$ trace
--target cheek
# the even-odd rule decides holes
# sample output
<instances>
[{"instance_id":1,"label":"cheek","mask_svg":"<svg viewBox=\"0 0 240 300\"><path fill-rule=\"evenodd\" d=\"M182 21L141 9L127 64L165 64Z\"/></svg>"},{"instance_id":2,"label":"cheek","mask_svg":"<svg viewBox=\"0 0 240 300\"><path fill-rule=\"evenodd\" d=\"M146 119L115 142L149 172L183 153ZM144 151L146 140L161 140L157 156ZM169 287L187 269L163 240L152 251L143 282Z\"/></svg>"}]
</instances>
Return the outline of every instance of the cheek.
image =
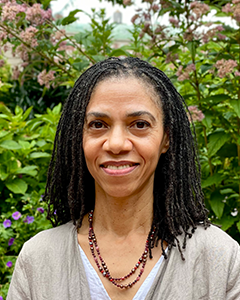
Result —
<instances>
[{"instance_id":1,"label":"cheek","mask_svg":"<svg viewBox=\"0 0 240 300\"><path fill-rule=\"evenodd\" d=\"M84 136L83 139L83 150L85 158L87 165L88 168L92 168L91 167L96 160L99 155L101 147L99 142L96 140L89 138L86 136Z\"/></svg>"}]
</instances>

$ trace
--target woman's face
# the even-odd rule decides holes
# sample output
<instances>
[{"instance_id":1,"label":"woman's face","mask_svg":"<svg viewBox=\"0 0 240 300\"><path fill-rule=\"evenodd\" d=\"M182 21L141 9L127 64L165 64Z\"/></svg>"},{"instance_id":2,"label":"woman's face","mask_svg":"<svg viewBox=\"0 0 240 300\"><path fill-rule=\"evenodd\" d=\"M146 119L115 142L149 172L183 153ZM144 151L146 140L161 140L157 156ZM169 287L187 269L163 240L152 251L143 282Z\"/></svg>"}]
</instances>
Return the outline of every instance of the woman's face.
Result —
<instances>
[{"instance_id":1,"label":"woman's face","mask_svg":"<svg viewBox=\"0 0 240 300\"><path fill-rule=\"evenodd\" d=\"M154 93L140 81L134 78L127 78L125 79L109 79L99 83L92 95L86 111L86 114L83 137L83 148L88 169L95 181L95 186L96 190L113 197L128 197L149 190L149 188L152 193L153 187L154 174L160 155L168 150L168 138L163 129L163 118L161 110L154 100Z\"/></svg>"}]
</instances>

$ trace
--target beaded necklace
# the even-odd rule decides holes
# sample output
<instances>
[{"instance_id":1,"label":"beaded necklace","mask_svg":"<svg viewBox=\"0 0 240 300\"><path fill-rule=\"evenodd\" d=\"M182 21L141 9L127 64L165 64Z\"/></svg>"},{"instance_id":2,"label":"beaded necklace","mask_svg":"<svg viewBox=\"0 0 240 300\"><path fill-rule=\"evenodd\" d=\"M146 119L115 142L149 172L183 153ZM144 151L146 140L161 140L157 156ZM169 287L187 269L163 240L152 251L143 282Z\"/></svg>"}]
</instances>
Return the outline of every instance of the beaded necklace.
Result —
<instances>
[{"instance_id":1,"label":"beaded necklace","mask_svg":"<svg viewBox=\"0 0 240 300\"><path fill-rule=\"evenodd\" d=\"M112 277L108 268L100 253L100 251L97 242L96 236L93 229L93 210L91 210L88 217L89 223L89 244L92 255L97 266L99 270L105 278L106 278L114 285L119 288L124 289L130 288L137 283L140 279L144 271L145 266L147 261L148 254L152 244L156 228L154 226L153 230L150 230L148 237L146 241L145 248L141 256L138 261L128 274L122 277L118 278L116 278ZM138 275L137 276L133 281L127 284L120 283L127 279L134 274L136 270L141 266L139 265L142 265ZM96 256L95 251L95 249L97 254ZM150 257L151 259L151 254Z\"/></svg>"}]
</instances>

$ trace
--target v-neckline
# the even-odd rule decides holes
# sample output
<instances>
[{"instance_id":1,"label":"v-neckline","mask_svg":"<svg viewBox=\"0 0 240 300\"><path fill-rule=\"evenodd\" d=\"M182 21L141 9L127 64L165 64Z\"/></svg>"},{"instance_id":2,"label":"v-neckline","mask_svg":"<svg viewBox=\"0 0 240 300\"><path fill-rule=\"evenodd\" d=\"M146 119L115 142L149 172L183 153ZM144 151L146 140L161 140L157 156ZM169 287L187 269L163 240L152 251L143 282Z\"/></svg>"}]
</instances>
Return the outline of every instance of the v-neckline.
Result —
<instances>
[{"instance_id":1,"label":"v-neckline","mask_svg":"<svg viewBox=\"0 0 240 300\"><path fill-rule=\"evenodd\" d=\"M161 255L161 256L152 269L148 275L138 289L132 300L134 300L143 299L141 295L140 295L145 288L144 299L148 293L155 278L162 263L164 259L163 255ZM108 294L97 272L93 267L84 251L80 245L81 244L78 244L82 260L84 266L85 272L86 274L86 268L90 269L91 270L90 274L98 284L99 288L101 289L104 295L106 300L111 300L110 296ZM168 249L167 247L165 251L167 254ZM87 275L87 282L88 280L89 279ZM141 298L138 297L141 296ZM90 293L91 295L91 290Z\"/></svg>"}]
</instances>

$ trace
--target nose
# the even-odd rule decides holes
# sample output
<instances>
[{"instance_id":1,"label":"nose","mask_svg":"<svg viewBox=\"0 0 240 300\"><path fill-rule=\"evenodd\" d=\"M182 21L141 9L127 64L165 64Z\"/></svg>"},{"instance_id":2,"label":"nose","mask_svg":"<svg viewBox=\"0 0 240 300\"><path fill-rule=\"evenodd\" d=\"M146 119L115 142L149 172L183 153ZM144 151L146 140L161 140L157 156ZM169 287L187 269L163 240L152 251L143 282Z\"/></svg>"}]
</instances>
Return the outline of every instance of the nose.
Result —
<instances>
[{"instance_id":1,"label":"nose","mask_svg":"<svg viewBox=\"0 0 240 300\"><path fill-rule=\"evenodd\" d=\"M132 150L133 146L131 141L129 140L127 131L123 128L120 126L116 126L112 128L111 128L105 141L103 145L103 150L110 152L111 152L114 154L119 154L123 152L128 152Z\"/></svg>"}]
</instances>

